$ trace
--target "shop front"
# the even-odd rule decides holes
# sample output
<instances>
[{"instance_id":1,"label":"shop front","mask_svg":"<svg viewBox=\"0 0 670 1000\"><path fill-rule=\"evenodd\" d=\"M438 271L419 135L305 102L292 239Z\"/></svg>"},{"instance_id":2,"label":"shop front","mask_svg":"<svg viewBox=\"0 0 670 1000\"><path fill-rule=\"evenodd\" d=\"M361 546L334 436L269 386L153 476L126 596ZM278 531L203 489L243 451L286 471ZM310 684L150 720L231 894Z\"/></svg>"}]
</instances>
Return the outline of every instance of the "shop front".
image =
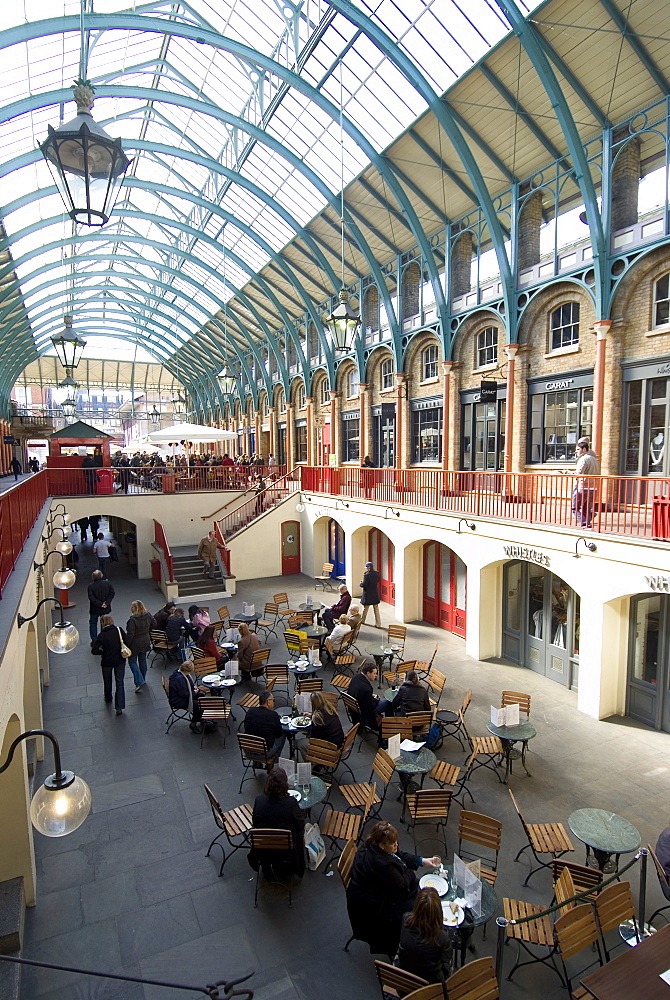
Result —
<instances>
[{"instance_id":1,"label":"shop front","mask_svg":"<svg viewBox=\"0 0 670 1000\"><path fill-rule=\"evenodd\" d=\"M658 576L650 580L658 592L636 595L631 599L628 660L627 706L626 711L628 716L654 728L670 733L670 592L670 577Z\"/></svg>"}]
</instances>

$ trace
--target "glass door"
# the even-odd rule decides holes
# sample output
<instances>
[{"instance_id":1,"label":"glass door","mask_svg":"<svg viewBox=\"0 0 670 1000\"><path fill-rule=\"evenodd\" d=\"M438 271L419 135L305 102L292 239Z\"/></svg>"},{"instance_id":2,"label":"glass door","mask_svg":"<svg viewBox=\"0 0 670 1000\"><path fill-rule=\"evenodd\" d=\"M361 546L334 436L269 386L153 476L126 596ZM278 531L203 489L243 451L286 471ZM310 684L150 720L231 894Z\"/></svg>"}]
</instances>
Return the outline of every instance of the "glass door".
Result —
<instances>
[{"instance_id":1,"label":"glass door","mask_svg":"<svg viewBox=\"0 0 670 1000\"><path fill-rule=\"evenodd\" d=\"M447 547L435 542L429 542L424 545L423 556L423 620L464 637L466 628L466 566L458 556Z\"/></svg>"},{"instance_id":2,"label":"glass door","mask_svg":"<svg viewBox=\"0 0 670 1000\"><path fill-rule=\"evenodd\" d=\"M670 699L663 697L665 718L660 718L659 692L667 692L670 671L664 664L667 657L665 653L665 637L667 614L667 598L657 594L633 598L631 605L627 715L649 725L658 728L659 722L665 731L670 731L668 716L670 709Z\"/></svg>"},{"instance_id":3,"label":"glass door","mask_svg":"<svg viewBox=\"0 0 670 1000\"><path fill-rule=\"evenodd\" d=\"M580 619L580 597L561 579L534 563L508 563L504 568L503 656L574 689L578 679Z\"/></svg>"}]
</instances>

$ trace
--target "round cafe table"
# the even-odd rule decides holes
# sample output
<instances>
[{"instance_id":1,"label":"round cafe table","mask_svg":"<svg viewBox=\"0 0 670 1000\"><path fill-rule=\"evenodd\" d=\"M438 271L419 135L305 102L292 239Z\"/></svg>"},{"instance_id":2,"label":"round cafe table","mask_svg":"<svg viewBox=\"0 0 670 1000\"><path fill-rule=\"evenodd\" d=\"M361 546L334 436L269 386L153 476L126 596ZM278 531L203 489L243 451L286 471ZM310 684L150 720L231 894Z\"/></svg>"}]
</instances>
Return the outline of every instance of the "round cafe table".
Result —
<instances>
[{"instance_id":1,"label":"round cafe table","mask_svg":"<svg viewBox=\"0 0 670 1000\"><path fill-rule=\"evenodd\" d=\"M328 630L325 626L311 625L312 626L300 627L300 631L304 632L308 638L318 638L319 642L319 650L322 651L325 638L328 634Z\"/></svg>"},{"instance_id":2,"label":"round cafe table","mask_svg":"<svg viewBox=\"0 0 670 1000\"><path fill-rule=\"evenodd\" d=\"M467 946L473 929L478 926L485 925L493 915L498 903L496 894L492 886L486 880L481 879L482 889L479 915L468 909L468 919L457 928L458 932L455 936L456 942L460 941L460 958L461 966L465 964ZM443 865L450 887L450 891L447 895L446 899L455 898L457 891L453 884L453 865Z\"/></svg>"},{"instance_id":3,"label":"round cafe table","mask_svg":"<svg viewBox=\"0 0 670 1000\"><path fill-rule=\"evenodd\" d=\"M408 793L412 791L412 780L414 776L422 776L418 787L422 786L425 775L435 766L437 758L433 751L424 747L418 751L400 751L400 756L395 764L401 783L401 796L403 800L403 808L400 822L404 822Z\"/></svg>"},{"instance_id":4,"label":"round cafe table","mask_svg":"<svg viewBox=\"0 0 670 1000\"><path fill-rule=\"evenodd\" d=\"M388 658L389 662L389 669L392 669L393 660L399 650L393 650L389 644L379 644L371 647L366 647L366 653L373 657L379 673L378 688L381 688L381 679L384 660Z\"/></svg>"},{"instance_id":5,"label":"round cafe table","mask_svg":"<svg viewBox=\"0 0 670 1000\"><path fill-rule=\"evenodd\" d=\"M233 621L242 622L249 625L253 623L254 625L261 617L261 613L259 612L253 615L235 614L230 616Z\"/></svg>"},{"instance_id":6,"label":"round cafe table","mask_svg":"<svg viewBox=\"0 0 670 1000\"><path fill-rule=\"evenodd\" d=\"M304 792L301 785L295 790L300 791L301 796L297 803L301 809L309 814L311 808L325 799L328 792L328 787L322 779L312 774L311 784Z\"/></svg>"},{"instance_id":7,"label":"round cafe table","mask_svg":"<svg viewBox=\"0 0 670 1000\"><path fill-rule=\"evenodd\" d=\"M288 723L282 720L289 717L284 713L280 718L282 729L286 734L289 747L289 755L291 759L295 759L296 753L296 743L295 745L296 736L301 733L308 734L311 726L301 727L295 727L292 723L292 716Z\"/></svg>"},{"instance_id":8,"label":"round cafe table","mask_svg":"<svg viewBox=\"0 0 670 1000\"><path fill-rule=\"evenodd\" d=\"M207 676L218 679L210 681L205 681L202 677L198 682L207 689L212 696L223 697L228 693L229 703L231 707L230 718L235 721L236 717L232 709L232 697L234 689L241 680L241 676L237 675L231 678L226 678L224 673L218 672Z\"/></svg>"},{"instance_id":9,"label":"round cafe table","mask_svg":"<svg viewBox=\"0 0 670 1000\"><path fill-rule=\"evenodd\" d=\"M534 738L537 733L535 726L528 722L524 722L511 726L497 726L489 721L486 725L487 730L493 735L500 739L503 747L506 768L503 783L507 784L509 775L513 770L513 761L519 758L527 775L531 776L526 765L526 757L527 745L530 739ZM518 742L522 743L521 751L516 750L513 745Z\"/></svg>"},{"instance_id":10,"label":"round cafe table","mask_svg":"<svg viewBox=\"0 0 670 1000\"><path fill-rule=\"evenodd\" d=\"M612 856L615 860L611 870L618 871L619 858L621 854L633 852L640 846L641 840L639 831L627 820L609 811L596 808L582 808L573 812L568 819L569 828L574 835L586 845L586 864L591 867L597 867L604 872Z\"/></svg>"}]
</instances>

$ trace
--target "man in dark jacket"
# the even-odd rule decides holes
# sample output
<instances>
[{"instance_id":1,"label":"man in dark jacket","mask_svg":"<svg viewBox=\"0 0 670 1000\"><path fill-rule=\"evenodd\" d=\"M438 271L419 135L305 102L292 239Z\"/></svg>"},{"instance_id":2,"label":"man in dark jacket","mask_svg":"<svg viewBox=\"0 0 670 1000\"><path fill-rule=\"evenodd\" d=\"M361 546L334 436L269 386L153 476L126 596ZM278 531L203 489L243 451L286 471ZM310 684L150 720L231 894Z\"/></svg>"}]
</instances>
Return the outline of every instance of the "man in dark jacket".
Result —
<instances>
[{"instance_id":1,"label":"man in dark jacket","mask_svg":"<svg viewBox=\"0 0 670 1000\"><path fill-rule=\"evenodd\" d=\"M190 726L191 731L195 733L201 733L199 724L203 714L203 709L200 703L200 696L195 685L193 660L187 660L169 676L168 700L171 707L176 710L189 710L192 716Z\"/></svg>"},{"instance_id":2,"label":"man in dark jacket","mask_svg":"<svg viewBox=\"0 0 670 1000\"><path fill-rule=\"evenodd\" d=\"M374 608L375 624L376 628L382 628L379 609L380 598L379 591L380 576L379 572L374 569L372 562L367 562L365 572L361 584L362 592L361 603L364 608L361 623L365 623L370 606Z\"/></svg>"},{"instance_id":3,"label":"man in dark jacket","mask_svg":"<svg viewBox=\"0 0 670 1000\"><path fill-rule=\"evenodd\" d=\"M280 717L274 709L274 694L270 691L262 691L259 696L259 707L248 709L244 724L246 734L263 737L269 756L279 755L286 739L286 734L282 728Z\"/></svg>"},{"instance_id":4,"label":"man in dark jacket","mask_svg":"<svg viewBox=\"0 0 670 1000\"><path fill-rule=\"evenodd\" d=\"M381 716L392 714L391 703L385 699L379 699L374 695L372 686L377 677L378 672L376 664L364 664L359 673L352 678L347 693L357 701L360 709L362 724L374 730L380 729L378 720Z\"/></svg>"},{"instance_id":5,"label":"man in dark jacket","mask_svg":"<svg viewBox=\"0 0 670 1000\"><path fill-rule=\"evenodd\" d=\"M109 581L103 578L101 570L95 570L91 577L92 582L88 585L89 613L89 631L92 644L96 640L98 633L98 621L101 616L111 614L111 607L115 592L113 587Z\"/></svg>"},{"instance_id":6,"label":"man in dark jacket","mask_svg":"<svg viewBox=\"0 0 670 1000\"><path fill-rule=\"evenodd\" d=\"M175 607L175 601L170 600L154 614L157 629L164 630L168 619Z\"/></svg>"},{"instance_id":7,"label":"man in dark jacket","mask_svg":"<svg viewBox=\"0 0 670 1000\"><path fill-rule=\"evenodd\" d=\"M335 621L339 619L341 615L347 615L352 599L345 583L339 586L339 598L337 602L323 611L322 616L323 623L328 629L330 633L334 626Z\"/></svg>"}]
</instances>

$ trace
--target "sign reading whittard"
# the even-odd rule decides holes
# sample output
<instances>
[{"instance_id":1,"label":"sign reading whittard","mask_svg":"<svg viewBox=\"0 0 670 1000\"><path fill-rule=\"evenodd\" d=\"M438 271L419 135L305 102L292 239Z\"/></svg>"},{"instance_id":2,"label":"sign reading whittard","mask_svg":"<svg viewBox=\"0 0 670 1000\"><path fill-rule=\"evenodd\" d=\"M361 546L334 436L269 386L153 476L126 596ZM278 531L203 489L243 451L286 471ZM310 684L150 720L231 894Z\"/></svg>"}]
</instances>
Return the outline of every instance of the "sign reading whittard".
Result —
<instances>
[{"instance_id":1,"label":"sign reading whittard","mask_svg":"<svg viewBox=\"0 0 670 1000\"><path fill-rule=\"evenodd\" d=\"M533 562L543 566L549 567L550 563L550 557L539 550L523 546L513 545L508 545L503 547L505 554L512 559L520 559Z\"/></svg>"},{"instance_id":2,"label":"sign reading whittard","mask_svg":"<svg viewBox=\"0 0 670 1000\"><path fill-rule=\"evenodd\" d=\"M660 591L670 593L670 577L664 576L656 575L654 576L645 576L645 579L650 589L654 591Z\"/></svg>"}]
</instances>

